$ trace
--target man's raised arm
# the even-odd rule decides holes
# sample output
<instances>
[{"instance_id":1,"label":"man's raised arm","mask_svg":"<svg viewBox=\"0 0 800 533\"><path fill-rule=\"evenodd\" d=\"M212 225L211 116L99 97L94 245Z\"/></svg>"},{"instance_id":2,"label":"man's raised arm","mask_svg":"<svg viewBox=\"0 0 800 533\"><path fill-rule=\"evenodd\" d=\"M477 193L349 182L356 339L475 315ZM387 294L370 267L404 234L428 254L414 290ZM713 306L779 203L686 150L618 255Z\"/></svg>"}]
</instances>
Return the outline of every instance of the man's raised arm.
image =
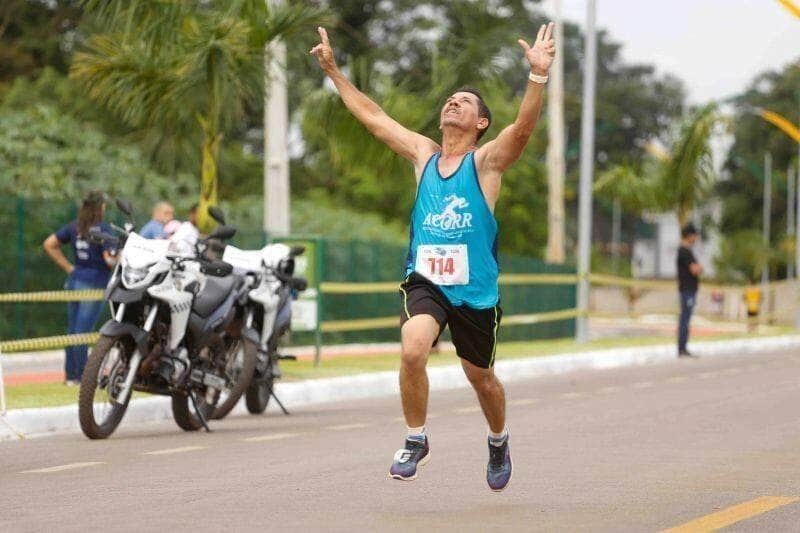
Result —
<instances>
[{"instance_id":1,"label":"man's raised arm","mask_svg":"<svg viewBox=\"0 0 800 533\"><path fill-rule=\"evenodd\" d=\"M515 122L503 129L497 137L480 148L477 155L480 166L492 171L503 172L520 157L538 120L541 110L546 78L555 53L555 43L552 37L554 25L551 21L549 25L542 25L533 46L520 39L518 42L525 52L525 56L531 68L529 79Z\"/></svg>"},{"instance_id":2,"label":"man's raised arm","mask_svg":"<svg viewBox=\"0 0 800 533\"><path fill-rule=\"evenodd\" d=\"M332 81L336 87L344 104L353 115L377 138L383 142L396 153L412 162L415 166L418 177L431 154L437 150L437 146L431 139L409 130L390 117L370 98L355 87L339 69L335 62L333 51L325 29L319 26L318 31L322 42L313 48L309 52L317 58L321 67Z\"/></svg>"}]
</instances>

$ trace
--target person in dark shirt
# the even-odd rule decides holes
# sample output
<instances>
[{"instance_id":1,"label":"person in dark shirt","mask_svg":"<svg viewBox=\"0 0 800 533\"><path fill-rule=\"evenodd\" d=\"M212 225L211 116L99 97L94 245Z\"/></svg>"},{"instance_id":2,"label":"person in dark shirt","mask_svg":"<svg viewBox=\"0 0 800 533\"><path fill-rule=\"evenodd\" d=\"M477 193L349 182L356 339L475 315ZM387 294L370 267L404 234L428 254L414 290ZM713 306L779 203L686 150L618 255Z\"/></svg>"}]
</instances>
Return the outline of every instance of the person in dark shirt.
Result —
<instances>
[{"instance_id":1,"label":"person in dark shirt","mask_svg":"<svg viewBox=\"0 0 800 533\"><path fill-rule=\"evenodd\" d=\"M681 245L678 250L677 259L677 269L681 308L678 335L678 357L697 357L688 351L687 346L689 335L689 325L693 310L695 306L699 282L699 277L703 269L697 261L691 248L697 240L698 236L697 231L693 224L689 223L681 229Z\"/></svg>"},{"instance_id":2,"label":"person in dark shirt","mask_svg":"<svg viewBox=\"0 0 800 533\"><path fill-rule=\"evenodd\" d=\"M78 290L104 288L110 279L114 262L113 252L110 248L89 242L89 231L95 229L111 235L111 227L103 221L105 210L105 195L98 191L91 191L84 199L76 220L67 224L46 238L43 244L45 250L55 263L69 275L63 287L67 290ZM69 334L92 332L103 306L103 301L68 302L68 330ZM88 350L86 344L66 347L65 372L67 385L75 385L79 384L87 358ZM67 244L72 248L74 260L71 264L60 248Z\"/></svg>"}]
</instances>

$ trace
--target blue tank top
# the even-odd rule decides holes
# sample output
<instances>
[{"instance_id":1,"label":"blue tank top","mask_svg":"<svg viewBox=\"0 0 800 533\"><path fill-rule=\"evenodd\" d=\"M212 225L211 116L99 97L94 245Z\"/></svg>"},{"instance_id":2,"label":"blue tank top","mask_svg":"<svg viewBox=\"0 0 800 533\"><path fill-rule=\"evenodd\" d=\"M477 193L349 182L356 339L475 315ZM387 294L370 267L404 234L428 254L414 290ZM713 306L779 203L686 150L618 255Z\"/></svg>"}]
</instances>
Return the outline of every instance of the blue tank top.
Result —
<instances>
[{"instance_id":1,"label":"blue tank top","mask_svg":"<svg viewBox=\"0 0 800 533\"><path fill-rule=\"evenodd\" d=\"M448 177L441 176L438 167L440 153L434 154L427 163L420 180L412 213L410 231L410 243L406 265L406 277L415 271L435 283L454 306L465 305L475 309L491 308L498 303L497 224L481 190L474 160L474 151L465 155L456 171Z\"/></svg>"}]
</instances>

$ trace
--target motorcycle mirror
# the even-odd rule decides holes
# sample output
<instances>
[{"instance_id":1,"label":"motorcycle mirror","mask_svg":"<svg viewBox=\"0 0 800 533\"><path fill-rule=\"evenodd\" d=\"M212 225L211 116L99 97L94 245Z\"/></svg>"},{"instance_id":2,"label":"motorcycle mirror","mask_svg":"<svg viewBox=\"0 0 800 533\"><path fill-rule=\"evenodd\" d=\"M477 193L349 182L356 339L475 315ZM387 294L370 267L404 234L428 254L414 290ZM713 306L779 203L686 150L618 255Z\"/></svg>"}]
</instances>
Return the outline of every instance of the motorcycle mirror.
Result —
<instances>
[{"instance_id":1,"label":"motorcycle mirror","mask_svg":"<svg viewBox=\"0 0 800 533\"><path fill-rule=\"evenodd\" d=\"M305 250L305 246L299 245L291 247L290 251L290 255L291 257L295 257L303 254Z\"/></svg>"},{"instance_id":2,"label":"motorcycle mirror","mask_svg":"<svg viewBox=\"0 0 800 533\"><path fill-rule=\"evenodd\" d=\"M117 198L115 203L118 209L127 215L132 216L133 209L129 201L124 199Z\"/></svg>"},{"instance_id":3,"label":"motorcycle mirror","mask_svg":"<svg viewBox=\"0 0 800 533\"><path fill-rule=\"evenodd\" d=\"M208 236L208 239L212 239L227 240L233 237L236 233L236 228L230 226L220 225Z\"/></svg>"},{"instance_id":4,"label":"motorcycle mirror","mask_svg":"<svg viewBox=\"0 0 800 533\"><path fill-rule=\"evenodd\" d=\"M225 225L226 221L224 213L219 207L215 206L209 206L208 209L208 213L214 220L220 224Z\"/></svg>"}]
</instances>

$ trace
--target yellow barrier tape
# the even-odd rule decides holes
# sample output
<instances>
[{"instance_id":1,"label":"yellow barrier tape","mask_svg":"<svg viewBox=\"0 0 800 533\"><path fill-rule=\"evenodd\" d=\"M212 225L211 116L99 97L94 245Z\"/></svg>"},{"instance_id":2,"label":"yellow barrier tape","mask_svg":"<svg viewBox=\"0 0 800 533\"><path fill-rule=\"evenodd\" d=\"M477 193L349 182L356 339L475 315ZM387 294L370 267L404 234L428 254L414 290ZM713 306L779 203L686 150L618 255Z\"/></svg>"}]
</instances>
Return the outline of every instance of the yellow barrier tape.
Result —
<instances>
[{"instance_id":1,"label":"yellow barrier tape","mask_svg":"<svg viewBox=\"0 0 800 533\"><path fill-rule=\"evenodd\" d=\"M365 294L392 293L399 291L399 282L393 282L324 282L319 286L324 294ZM502 274L499 278L499 285L523 285L527 284L546 285L558 285L573 284L578 281L578 276L574 274Z\"/></svg>"},{"instance_id":2,"label":"yellow barrier tape","mask_svg":"<svg viewBox=\"0 0 800 533\"><path fill-rule=\"evenodd\" d=\"M63 335L57 336L5 341L0 341L0 351L4 353L20 352L25 351L35 351L62 348L68 346L84 344L95 344L99 338L99 333L85 333L81 334Z\"/></svg>"},{"instance_id":3,"label":"yellow barrier tape","mask_svg":"<svg viewBox=\"0 0 800 533\"><path fill-rule=\"evenodd\" d=\"M44 291L24 293L16 293L0 294L0 303L39 302L62 302L85 301L93 301L102 300L104 292L102 289L89 289L85 290L80 290Z\"/></svg>"},{"instance_id":4,"label":"yellow barrier tape","mask_svg":"<svg viewBox=\"0 0 800 533\"><path fill-rule=\"evenodd\" d=\"M333 321L326 321L321 324L321 331L326 332L363 331L367 330L384 329L399 327L399 316L365 319L343 320ZM515 315L508 315L503 317L501 325L516 325L542 323L569 319L574 318L580 315L580 311L576 309L566 309L562 310L531 314Z\"/></svg>"},{"instance_id":5,"label":"yellow barrier tape","mask_svg":"<svg viewBox=\"0 0 800 533\"><path fill-rule=\"evenodd\" d=\"M337 282L322 282L319 287L324 294L360 294L383 293L393 293L399 291L399 283L395 281L391 282L365 282L361 283Z\"/></svg>"},{"instance_id":6,"label":"yellow barrier tape","mask_svg":"<svg viewBox=\"0 0 800 533\"><path fill-rule=\"evenodd\" d=\"M343 320L329 321L323 321L320 327L322 332L334 332L357 331L366 330L385 329L397 327L399 328L400 318L399 316L364 319Z\"/></svg>"},{"instance_id":7,"label":"yellow barrier tape","mask_svg":"<svg viewBox=\"0 0 800 533\"><path fill-rule=\"evenodd\" d=\"M577 317L582 315L581 311L577 309L567 309L557 311L518 315L511 315L503 317L500 325L507 326L514 325L533 324L550 322L564 320Z\"/></svg>"}]
</instances>

